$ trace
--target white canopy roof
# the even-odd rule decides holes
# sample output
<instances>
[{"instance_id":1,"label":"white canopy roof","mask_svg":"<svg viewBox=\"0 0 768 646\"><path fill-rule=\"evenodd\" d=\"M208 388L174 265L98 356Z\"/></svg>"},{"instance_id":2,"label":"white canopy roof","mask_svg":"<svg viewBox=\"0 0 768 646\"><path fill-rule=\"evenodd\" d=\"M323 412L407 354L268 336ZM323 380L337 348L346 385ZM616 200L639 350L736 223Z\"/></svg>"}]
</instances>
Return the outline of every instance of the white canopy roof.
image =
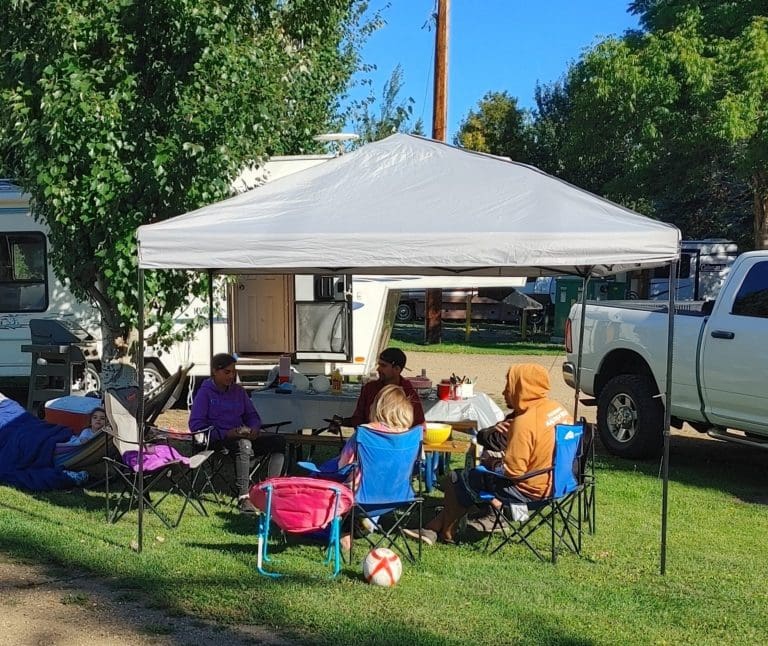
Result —
<instances>
[{"instance_id":1,"label":"white canopy roof","mask_svg":"<svg viewBox=\"0 0 768 646\"><path fill-rule=\"evenodd\" d=\"M594 274L613 273L643 266L661 265L679 256L680 233L677 228L640 215L548 175L533 167L414 136L397 134L314 167L274 181L256 189L168 220L138 228L139 263L142 268L210 269L233 272L294 273L322 273L517 276L584 272L592 267Z\"/></svg>"}]
</instances>

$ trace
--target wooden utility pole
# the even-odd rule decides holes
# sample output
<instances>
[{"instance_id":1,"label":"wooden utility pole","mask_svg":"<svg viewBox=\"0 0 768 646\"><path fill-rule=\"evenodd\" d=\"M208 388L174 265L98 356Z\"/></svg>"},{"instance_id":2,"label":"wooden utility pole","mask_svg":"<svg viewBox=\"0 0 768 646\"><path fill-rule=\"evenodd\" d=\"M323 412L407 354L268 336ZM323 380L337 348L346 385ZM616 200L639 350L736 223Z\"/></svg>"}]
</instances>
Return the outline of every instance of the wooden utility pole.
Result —
<instances>
[{"instance_id":1,"label":"wooden utility pole","mask_svg":"<svg viewBox=\"0 0 768 646\"><path fill-rule=\"evenodd\" d=\"M447 74L449 7L449 0L438 0L436 17L435 58L433 104L433 121L432 136L434 140L446 141L447 135ZM441 333L442 289L427 289L425 296L425 343L430 344L439 344L441 340ZM439 217L439 213L432 216Z\"/></svg>"}]
</instances>

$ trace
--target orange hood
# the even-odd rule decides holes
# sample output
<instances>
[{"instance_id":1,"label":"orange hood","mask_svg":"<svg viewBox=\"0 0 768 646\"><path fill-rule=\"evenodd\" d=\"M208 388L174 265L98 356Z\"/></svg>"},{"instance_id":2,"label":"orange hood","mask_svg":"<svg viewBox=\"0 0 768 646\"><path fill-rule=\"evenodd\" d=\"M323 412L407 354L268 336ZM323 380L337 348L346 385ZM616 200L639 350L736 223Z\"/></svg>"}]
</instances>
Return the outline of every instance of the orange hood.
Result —
<instances>
[{"instance_id":1,"label":"orange hood","mask_svg":"<svg viewBox=\"0 0 768 646\"><path fill-rule=\"evenodd\" d=\"M550 387L548 371L538 364L527 363L510 366L507 376L506 392L510 394L509 401L517 414L525 411L537 402L547 397Z\"/></svg>"}]
</instances>

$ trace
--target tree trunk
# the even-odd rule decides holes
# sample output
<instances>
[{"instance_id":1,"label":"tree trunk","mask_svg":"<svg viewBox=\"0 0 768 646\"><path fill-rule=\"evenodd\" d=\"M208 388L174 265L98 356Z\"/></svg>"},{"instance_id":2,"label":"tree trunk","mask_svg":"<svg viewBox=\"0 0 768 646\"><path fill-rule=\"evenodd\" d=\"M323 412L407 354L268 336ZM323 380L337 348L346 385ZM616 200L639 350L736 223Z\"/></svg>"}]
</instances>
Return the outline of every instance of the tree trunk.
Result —
<instances>
[{"instance_id":1,"label":"tree trunk","mask_svg":"<svg viewBox=\"0 0 768 646\"><path fill-rule=\"evenodd\" d=\"M768 171L760 170L753 175L754 203L754 233L755 249L768 249Z\"/></svg>"}]
</instances>

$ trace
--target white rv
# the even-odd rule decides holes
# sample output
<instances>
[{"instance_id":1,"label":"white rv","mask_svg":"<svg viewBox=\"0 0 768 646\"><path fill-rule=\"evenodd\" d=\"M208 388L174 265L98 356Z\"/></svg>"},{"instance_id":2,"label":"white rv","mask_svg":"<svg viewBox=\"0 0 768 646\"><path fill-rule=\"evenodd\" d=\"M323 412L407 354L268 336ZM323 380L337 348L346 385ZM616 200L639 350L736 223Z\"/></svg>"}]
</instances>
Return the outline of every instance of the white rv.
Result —
<instances>
[{"instance_id":1,"label":"white rv","mask_svg":"<svg viewBox=\"0 0 768 646\"><path fill-rule=\"evenodd\" d=\"M56 278L48 262L48 249L47 228L30 217L28 205L28 197L8 180L0 180L0 377L28 377L30 373L31 353L22 353L21 346L30 343L29 319L56 319L79 324L94 336L94 343L87 348L87 356L96 360L96 349L100 335L97 311L89 305L81 303L73 297L67 285Z\"/></svg>"},{"instance_id":2,"label":"white rv","mask_svg":"<svg viewBox=\"0 0 768 646\"><path fill-rule=\"evenodd\" d=\"M736 244L726 239L705 239L703 240L684 240L681 244L681 255L678 268L676 300L714 300L725 280L739 252ZM650 282L649 295L652 300L668 300L669 284L669 268L665 266L654 270Z\"/></svg>"}]
</instances>

